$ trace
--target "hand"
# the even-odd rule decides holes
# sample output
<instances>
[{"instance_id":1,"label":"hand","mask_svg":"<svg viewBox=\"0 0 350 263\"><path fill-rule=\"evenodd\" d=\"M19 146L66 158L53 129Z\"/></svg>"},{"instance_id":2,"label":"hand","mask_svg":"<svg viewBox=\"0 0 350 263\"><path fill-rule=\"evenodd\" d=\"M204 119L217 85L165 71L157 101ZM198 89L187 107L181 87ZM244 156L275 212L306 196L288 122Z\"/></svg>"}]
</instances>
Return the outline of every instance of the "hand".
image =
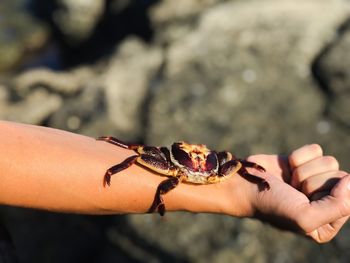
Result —
<instances>
[{"instance_id":1,"label":"hand","mask_svg":"<svg viewBox=\"0 0 350 263\"><path fill-rule=\"evenodd\" d=\"M350 175L342 171L339 171L339 165L336 159L330 156L323 156L321 147L317 145L307 145L296 150L287 158L274 155L257 155L249 157L248 160L258 163L265 167L267 171L265 174L270 185L270 190L259 191L254 202L255 211L255 216L276 226L300 232L320 243L329 241L336 235L348 218L350 214Z\"/></svg>"}]
</instances>

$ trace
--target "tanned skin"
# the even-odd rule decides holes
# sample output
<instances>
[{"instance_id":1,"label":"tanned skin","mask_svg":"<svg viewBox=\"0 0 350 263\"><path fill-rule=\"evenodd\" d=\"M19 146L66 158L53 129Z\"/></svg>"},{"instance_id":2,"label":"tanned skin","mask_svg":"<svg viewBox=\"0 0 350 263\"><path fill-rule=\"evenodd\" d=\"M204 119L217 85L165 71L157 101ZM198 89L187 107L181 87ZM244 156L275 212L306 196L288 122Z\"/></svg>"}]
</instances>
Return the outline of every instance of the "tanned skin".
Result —
<instances>
[{"instance_id":1,"label":"tanned skin","mask_svg":"<svg viewBox=\"0 0 350 263\"><path fill-rule=\"evenodd\" d=\"M107 169L133 155L134 151L125 149L84 136L50 128L0 121L0 204L63 212L87 214L111 214L146 213L154 200L155 191L164 178L135 164L113 176L113 183L108 187L103 186L104 175ZM217 184L197 185L183 183L163 196L168 211L180 211L218 213L239 217L254 217L280 227L301 233L319 242L326 242L333 238L347 220L350 213L350 176L345 172L339 170L339 164L334 157L323 155L322 149L319 145L314 144L301 147L285 157L276 155L256 155L247 157L247 161L258 163L266 169L264 176L271 189L261 191L257 185L238 175ZM252 168L250 172L258 175L259 171Z\"/></svg>"}]
</instances>

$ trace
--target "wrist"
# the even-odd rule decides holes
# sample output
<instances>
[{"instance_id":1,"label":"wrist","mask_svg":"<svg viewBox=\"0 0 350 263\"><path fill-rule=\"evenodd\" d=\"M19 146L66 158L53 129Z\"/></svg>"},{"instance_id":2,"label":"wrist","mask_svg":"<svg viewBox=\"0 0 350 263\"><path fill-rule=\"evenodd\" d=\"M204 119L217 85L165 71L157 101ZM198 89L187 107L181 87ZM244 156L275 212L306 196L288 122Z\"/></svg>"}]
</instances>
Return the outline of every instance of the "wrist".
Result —
<instances>
[{"instance_id":1,"label":"wrist","mask_svg":"<svg viewBox=\"0 0 350 263\"><path fill-rule=\"evenodd\" d=\"M224 213L226 210L225 203L223 202L224 198L224 193L218 185L196 185L183 183L168 193L163 196L167 212L168 211L184 211L196 213Z\"/></svg>"},{"instance_id":2,"label":"wrist","mask_svg":"<svg viewBox=\"0 0 350 263\"><path fill-rule=\"evenodd\" d=\"M253 215L253 201L257 186L249 182L239 175L235 175L227 180L216 184L199 185L195 185L183 183L175 189L164 196L165 205L166 205L169 211L181 211L213 213L225 214L236 217L249 217Z\"/></svg>"}]
</instances>

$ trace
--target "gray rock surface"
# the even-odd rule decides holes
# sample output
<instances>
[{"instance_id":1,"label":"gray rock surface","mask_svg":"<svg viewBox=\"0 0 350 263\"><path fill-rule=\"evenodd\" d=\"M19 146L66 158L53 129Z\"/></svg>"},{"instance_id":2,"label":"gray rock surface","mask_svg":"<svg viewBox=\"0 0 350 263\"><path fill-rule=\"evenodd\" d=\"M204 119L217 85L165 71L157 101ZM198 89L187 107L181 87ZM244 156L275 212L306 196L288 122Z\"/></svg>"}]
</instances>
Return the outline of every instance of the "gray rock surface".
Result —
<instances>
[{"instance_id":1,"label":"gray rock surface","mask_svg":"<svg viewBox=\"0 0 350 263\"><path fill-rule=\"evenodd\" d=\"M106 93L107 112L109 121L115 125L123 136L130 140L143 136L144 128L142 125L142 119L145 114L143 107L151 88L152 82L161 66L163 57L160 49L156 47L149 47L141 41L133 38L126 40L118 49L115 54L115 58L111 59L107 69L102 76L102 85L105 89Z\"/></svg>"},{"instance_id":2,"label":"gray rock surface","mask_svg":"<svg viewBox=\"0 0 350 263\"><path fill-rule=\"evenodd\" d=\"M129 216L130 225L135 228L137 233L142 237L146 237L149 243L155 244L163 249L168 253L174 255L181 255L189 262L280 262L311 262L314 260L318 262L326 262L331 259L336 258L331 256L324 260L325 253L314 254L314 249L317 247L312 243L295 235L264 225L257 221L248 219L236 219L227 216L200 214L174 213L161 218L157 215L143 215Z\"/></svg>"},{"instance_id":3,"label":"gray rock surface","mask_svg":"<svg viewBox=\"0 0 350 263\"><path fill-rule=\"evenodd\" d=\"M60 30L69 38L71 42L81 42L87 39L91 34L100 20L105 8L105 2L107 1L101 0L90 1L78 0L57 0L59 8L55 12L53 16L53 20L57 25Z\"/></svg>"},{"instance_id":4,"label":"gray rock surface","mask_svg":"<svg viewBox=\"0 0 350 263\"><path fill-rule=\"evenodd\" d=\"M315 66L316 73L318 74L320 83L329 95L329 111L331 118L338 120L346 126L350 127L350 109L348 106L350 102L350 55L343 55L350 53L350 19L343 25L335 42L329 45L321 55Z\"/></svg>"},{"instance_id":5,"label":"gray rock surface","mask_svg":"<svg viewBox=\"0 0 350 263\"><path fill-rule=\"evenodd\" d=\"M40 124L46 119L53 113L59 109L63 103L61 97L55 94L51 94L46 90L41 88L37 89L29 94L24 98L14 103L8 100L9 98L9 94L6 89L6 87L1 87L3 88L0 101L1 101L0 108L0 119L6 120L26 123L33 124Z\"/></svg>"},{"instance_id":6,"label":"gray rock surface","mask_svg":"<svg viewBox=\"0 0 350 263\"><path fill-rule=\"evenodd\" d=\"M57 93L61 94L65 96L70 95L72 96L83 89L84 85L97 77L92 68L82 66L67 72L61 71L55 71L45 68L38 68L26 71L15 78L15 88L16 92L25 96L27 94L37 87L42 86L49 90L53 93Z\"/></svg>"},{"instance_id":7,"label":"gray rock surface","mask_svg":"<svg viewBox=\"0 0 350 263\"><path fill-rule=\"evenodd\" d=\"M316 60L313 66L313 70L317 81L326 96L326 104L324 120L318 124L318 129L322 132L321 141L328 152L336 155L340 161L343 169L348 170L350 166L348 159L350 143L349 131L350 125L349 111L350 95L350 56L348 55L350 51L350 23L348 18L340 27L333 41L322 50Z\"/></svg>"},{"instance_id":8,"label":"gray rock surface","mask_svg":"<svg viewBox=\"0 0 350 263\"><path fill-rule=\"evenodd\" d=\"M313 82L309 69L313 59L321 47L329 41L334 31L347 13L343 10L341 1L331 2L304 1L300 6L291 1L259 1L254 2L230 2L219 5L210 9L201 16L197 29L171 44L167 50L164 79L155 95L150 108L150 129L146 139L152 144L169 144L175 139L183 139L195 142L207 142L211 147L239 151L238 155L245 155L251 152L278 152L285 151L311 140L317 135L316 126L324 103L319 91ZM325 18L321 11L325 9L332 10Z\"/></svg>"},{"instance_id":9,"label":"gray rock surface","mask_svg":"<svg viewBox=\"0 0 350 263\"><path fill-rule=\"evenodd\" d=\"M48 28L44 24L39 22L38 20L27 14L23 8L23 1L2 0L0 4L0 12L1 16L0 29L0 73L6 71L12 70L25 60L27 60L34 53L41 49L47 44L49 36Z\"/></svg>"}]
</instances>

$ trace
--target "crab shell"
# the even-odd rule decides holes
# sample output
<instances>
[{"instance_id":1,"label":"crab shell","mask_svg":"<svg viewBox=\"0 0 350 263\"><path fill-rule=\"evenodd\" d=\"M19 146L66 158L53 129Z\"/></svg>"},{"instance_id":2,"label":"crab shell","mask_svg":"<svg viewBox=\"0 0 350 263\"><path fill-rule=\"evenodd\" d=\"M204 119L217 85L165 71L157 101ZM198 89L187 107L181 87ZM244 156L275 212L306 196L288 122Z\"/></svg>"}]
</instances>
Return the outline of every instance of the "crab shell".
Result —
<instances>
[{"instance_id":1,"label":"crab shell","mask_svg":"<svg viewBox=\"0 0 350 263\"><path fill-rule=\"evenodd\" d=\"M184 181L200 184L210 183L215 178L212 176L218 174L219 168L219 163L218 158L216 152L209 150L206 145L200 144L190 144L183 142L172 143L172 145L170 148L170 157L171 161L185 176ZM238 169L241 167L237 167L237 171Z\"/></svg>"}]
</instances>

